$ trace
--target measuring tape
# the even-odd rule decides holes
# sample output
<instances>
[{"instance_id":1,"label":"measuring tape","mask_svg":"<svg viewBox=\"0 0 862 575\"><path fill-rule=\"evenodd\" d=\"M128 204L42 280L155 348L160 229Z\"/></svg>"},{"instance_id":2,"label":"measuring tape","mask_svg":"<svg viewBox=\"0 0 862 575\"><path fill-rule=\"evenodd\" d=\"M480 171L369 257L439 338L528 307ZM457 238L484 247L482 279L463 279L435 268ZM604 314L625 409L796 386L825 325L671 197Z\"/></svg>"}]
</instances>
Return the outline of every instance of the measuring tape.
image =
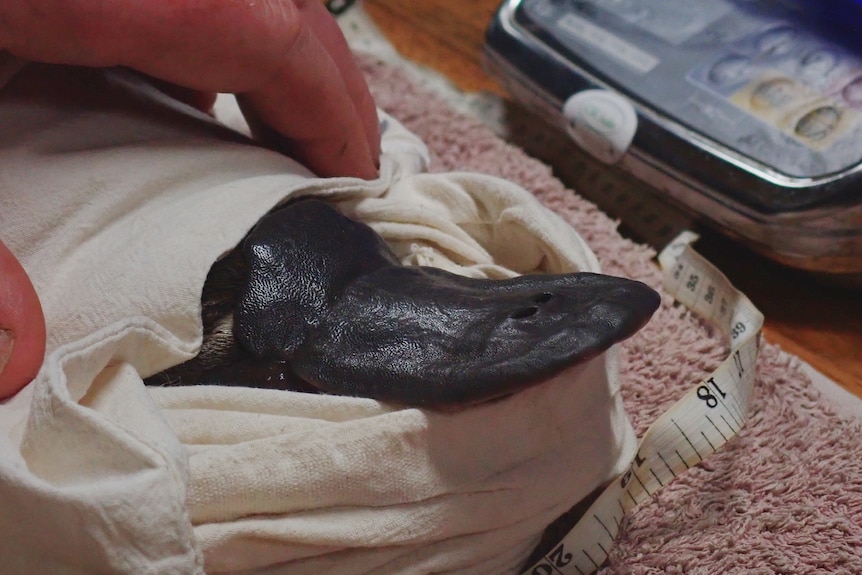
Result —
<instances>
[{"instance_id":1,"label":"measuring tape","mask_svg":"<svg viewBox=\"0 0 862 575\"><path fill-rule=\"evenodd\" d=\"M598 569L608 556L625 515L638 505L652 498L662 487L718 449L738 433L747 420L748 402L753 389L763 316L742 292L737 290L724 275L690 247L698 235L687 231L668 244L658 257L664 276L664 287L677 301L721 330L731 343L730 355L710 375L691 389L647 429L627 470L606 488L567 535L542 558L524 571L522 575L586 575Z\"/></svg>"}]
</instances>

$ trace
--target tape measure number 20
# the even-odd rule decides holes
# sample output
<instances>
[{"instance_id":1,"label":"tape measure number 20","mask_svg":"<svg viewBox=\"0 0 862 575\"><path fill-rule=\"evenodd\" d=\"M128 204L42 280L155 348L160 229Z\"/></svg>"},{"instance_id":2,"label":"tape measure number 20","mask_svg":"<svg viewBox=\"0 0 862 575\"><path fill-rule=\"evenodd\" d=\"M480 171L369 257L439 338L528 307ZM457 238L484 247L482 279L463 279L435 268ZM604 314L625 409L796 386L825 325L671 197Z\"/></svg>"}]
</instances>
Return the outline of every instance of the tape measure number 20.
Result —
<instances>
[{"instance_id":1,"label":"tape measure number 20","mask_svg":"<svg viewBox=\"0 0 862 575\"><path fill-rule=\"evenodd\" d=\"M644 435L627 471L611 483L558 545L526 570L522 575L585 575L594 571L605 561L619 531L623 517L638 505L650 499L659 489L718 449L738 433L746 421L748 402L753 389L763 316L744 295L733 286L724 275L689 246L698 237L693 232L683 232L660 253L659 262L664 274L664 287L677 301L717 327L730 341L730 353L714 372L687 392L683 397L653 423Z\"/></svg>"}]
</instances>

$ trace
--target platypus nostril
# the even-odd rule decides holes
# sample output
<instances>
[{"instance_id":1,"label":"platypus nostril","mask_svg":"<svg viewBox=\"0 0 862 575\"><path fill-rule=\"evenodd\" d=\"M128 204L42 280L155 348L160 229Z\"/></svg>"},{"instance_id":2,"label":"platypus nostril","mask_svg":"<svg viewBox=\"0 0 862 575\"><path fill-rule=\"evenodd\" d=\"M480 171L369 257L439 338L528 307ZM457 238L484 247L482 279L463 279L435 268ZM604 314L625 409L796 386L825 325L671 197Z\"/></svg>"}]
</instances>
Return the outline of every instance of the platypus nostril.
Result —
<instances>
[{"instance_id":1,"label":"platypus nostril","mask_svg":"<svg viewBox=\"0 0 862 575\"><path fill-rule=\"evenodd\" d=\"M546 303L552 299L555 295L549 292L545 292L534 297L533 301L538 304Z\"/></svg>"},{"instance_id":2,"label":"platypus nostril","mask_svg":"<svg viewBox=\"0 0 862 575\"><path fill-rule=\"evenodd\" d=\"M520 319L524 319L530 317L534 315L539 311L538 307L534 306L528 306L530 307L523 308L512 313L509 317L516 320Z\"/></svg>"}]
</instances>

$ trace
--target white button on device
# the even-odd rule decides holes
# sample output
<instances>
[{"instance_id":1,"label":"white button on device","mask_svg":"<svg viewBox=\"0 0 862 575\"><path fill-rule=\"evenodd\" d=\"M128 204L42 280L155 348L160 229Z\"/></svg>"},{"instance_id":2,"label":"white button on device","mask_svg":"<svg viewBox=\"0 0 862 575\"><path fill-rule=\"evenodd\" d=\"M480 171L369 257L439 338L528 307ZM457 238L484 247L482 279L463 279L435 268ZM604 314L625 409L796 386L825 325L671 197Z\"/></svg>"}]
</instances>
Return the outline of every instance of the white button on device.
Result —
<instances>
[{"instance_id":1,"label":"white button on device","mask_svg":"<svg viewBox=\"0 0 862 575\"><path fill-rule=\"evenodd\" d=\"M637 116L631 104L622 96L605 90L591 89L574 94L564 103L563 112L567 122L568 133L579 146L604 163L613 164L620 160L630 146L637 127Z\"/></svg>"}]
</instances>

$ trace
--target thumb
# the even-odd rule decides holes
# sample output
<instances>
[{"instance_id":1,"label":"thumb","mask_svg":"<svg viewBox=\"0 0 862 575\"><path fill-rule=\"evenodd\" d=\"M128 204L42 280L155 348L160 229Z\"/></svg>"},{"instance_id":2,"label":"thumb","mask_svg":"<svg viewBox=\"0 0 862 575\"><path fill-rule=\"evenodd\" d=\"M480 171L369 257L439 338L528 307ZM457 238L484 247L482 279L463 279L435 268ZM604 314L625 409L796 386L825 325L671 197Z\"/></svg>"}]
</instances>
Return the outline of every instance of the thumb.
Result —
<instances>
[{"instance_id":1,"label":"thumb","mask_svg":"<svg viewBox=\"0 0 862 575\"><path fill-rule=\"evenodd\" d=\"M4 244L0 241L0 400L6 399L14 395L34 378L41 365L44 354L46 342L45 322L40 302L29 278L19 262Z\"/></svg>"}]
</instances>

